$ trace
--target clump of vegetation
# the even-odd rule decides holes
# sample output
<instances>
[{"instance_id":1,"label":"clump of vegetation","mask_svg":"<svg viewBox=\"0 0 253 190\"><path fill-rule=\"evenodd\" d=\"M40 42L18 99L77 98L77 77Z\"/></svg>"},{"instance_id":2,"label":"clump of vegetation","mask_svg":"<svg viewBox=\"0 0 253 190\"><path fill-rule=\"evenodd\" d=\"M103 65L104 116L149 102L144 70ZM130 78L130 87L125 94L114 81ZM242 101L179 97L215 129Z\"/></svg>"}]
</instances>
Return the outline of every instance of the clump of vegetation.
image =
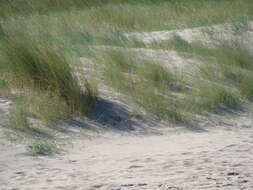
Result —
<instances>
[{"instance_id":1,"label":"clump of vegetation","mask_svg":"<svg viewBox=\"0 0 253 190\"><path fill-rule=\"evenodd\" d=\"M177 49L196 54L202 58L202 65L198 67L197 71L190 76L185 73L180 73L175 70L171 70L151 61L145 61L141 56L119 51L108 51L103 57L101 63L104 63L106 67L104 74L108 84L125 94L147 111L156 115L161 118L175 122L185 122L191 113L200 113L205 110L211 111L221 108L237 109L244 100L251 100L253 93L252 89L253 57L248 51L237 45L232 44L223 44L216 48L211 49L202 47L184 42L178 38L175 43Z\"/></svg>"},{"instance_id":2,"label":"clump of vegetation","mask_svg":"<svg viewBox=\"0 0 253 190\"><path fill-rule=\"evenodd\" d=\"M223 106L231 108L236 108L240 103L244 99L252 100L252 95L253 93L252 88L253 56L251 52L242 47L236 42L226 42L222 43L216 47L209 48L197 43L190 43L176 36L171 40L158 43L155 42L149 45L149 47L173 50L180 52L185 52L197 55L203 63L198 69L199 71L199 75L195 75L195 78L190 85L195 89L192 93L193 98L188 98L190 102L195 98L194 102L198 105L192 106L200 110L200 107L207 109L211 109L215 107Z\"/></svg>"},{"instance_id":3,"label":"clump of vegetation","mask_svg":"<svg viewBox=\"0 0 253 190\"><path fill-rule=\"evenodd\" d=\"M212 77L217 82L222 83L229 87L236 88L240 93L243 98L248 98L252 97L252 85L251 80L252 82L253 62L253 55L249 51L244 48L239 46L238 44L234 44L230 45L225 44L213 50L210 50L210 56L216 61L210 61L210 59L207 59L207 68L209 69L211 68L213 72L204 71L203 75L205 75L210 81ZM213 63L213 67L209 66ZM210 73L212 74L207 74L207 72Z\"/></svg>"},{"instance_id":4,"label":"clump of vegetation","mask_svg":"<svg viewBox=\"0 0 253 190\"><path fill-rule=\"evenodd\" d=\"M27 90L45 92L48 96L56 97L68 106L70 113L76 112L77 113L88 113L90 107L94 102L96 96L87 80L82 81L85 88L81 87L70 66L64 57L53 49L30 41L21 41L7 40L2 48L3 60L1 64L4 64L3 74L7 79L13 88L26 92Z\"/></svg>"},{"instance_id":5,"label":"clump of vegetation","mask_svg":"<svg viewBox=\"0 0 253 190\"><path fill-rule=\"evenodd\" d=\"M223 107L230 108L234 109L237 108L240 102L240 96L230 88L225 86L222 84L216 83L212 81L202 81L203 79L201 80L196 82L195 86L197 90L193 92L194 104L196 104L195 107L198 110L209 110Z\"/></svg>"},{"instance_id":6,"label":"clump of vegetation","mask_svg":"<svg viewBox=\"0 0 253 190\"><path fill-rule=\"evenodd\" d=\"M20 100L24 97L19 97L17 101L16 102L16 106L14 106L11 110L9 118L9 121L7 125L8 128L13 130L16 132L18 132L26 137L30 137L34 138L41 137L50 137L50 136L45 129L40 128L37 124L35 125L30 120L34 114L30 112L29 108L29 104L27 104L22 100ZM52 110L48 110L49 113ZM34 106L36 107L36 103ZM33 102L28 102L31 103Z\"/></svg>"},{"instance_id":7,"label":"clump of vegetation","mask_svg":"<svg viewBox=\"0 0 253 190\"><path fill-rule=\"evenodd\" d=\"M39 137L50 136L37 125L41 120L44 125L49 125L54 124L60 120L64 120L76 116L86 115L90 114L96 102L96 91L84 76L77 78L73 71L73 67L71 67L66 58L55 49L49 47L48 45L31 40L12 37L15 39L6 38L2 41L0 55L0 79L1 95L5 95L12 96L14 101L14 106L10 114L10 119L8 127L31 137ZM32 118L39 122L30 122Z\"/></svg>"},{"instance_id":8,"label":"clump of vegetation","mask_svg":"<svg viewBox=\"0 0 253 190\"><path fill-rule=\"evenodd\" d=\"M184 86L184 82L180 79L180 75L172 72L162 66L151 61L147 61L136 57L136 56L125 53L118 51L109 51L102 59L106 66L105 73L105 78L109 85L110 85L121 92L125 94L132 100L141 106L148 111L161 118L169 120L175 122L185 122L185 115L183 115L181 103L177 97L177 95L172 95L170 90L174 89L171 87L176 84L181 87L177 89L183 90ZM175 94L179 93L175 91Z\"/></svg>"},{"instance_id":9,"label":"clump of vegetation","mask_svg":"<svg viewBox=\"0 0 253 190\"><path fill-rule=\"evenodd\" d=\"M9 126L10 127L13 129L17 130L21 132L32 134L33 133L33 129L30 126L29 121L28 123L27 113L24 109L26 108L20 107L16 107L15 111L14 109L10 117Z\"/></svg>"},{"instance_id":10,"label":"clump of vegetation","mask_svg":"<svg viewBox=\"0 0 253 190\"><path fill-rule=\"evenodd\" d=\"M32 155L36 156L37 155L47 156L51 155L57 151L57 147L55 143L51 142L35 141L37 142L34 142L28 146L29 151Z\"/></svg>"},{"instance_id":11,"label":"clump of vegetation","mask_svg":"<svg viewBox=\"0 0 253 190\"><path fill-rule=\"evenodd\" d=\"M247 99L252 100L253 94L252 82L253 80L253 55L247 50L243 48L237 46L234 46L230 47L223 47L217 51L219 52L219 53L215 55L217 61L223 76L223 79L237 88L240 92L242 96L243 97Z\"/></svg>"},{"instance_id":12,"label":"clump of vegetation","mask_svg":"<svg viewBox=\"0 0 253 190\"><path fill-rule=\"evenodd\" d=\"M252 101L253 99L253 72L252 70L250 71L245 71L243 76L239 82L237 83L237 87L240 91L243 96Z\"/></svg>"}]
</instances>

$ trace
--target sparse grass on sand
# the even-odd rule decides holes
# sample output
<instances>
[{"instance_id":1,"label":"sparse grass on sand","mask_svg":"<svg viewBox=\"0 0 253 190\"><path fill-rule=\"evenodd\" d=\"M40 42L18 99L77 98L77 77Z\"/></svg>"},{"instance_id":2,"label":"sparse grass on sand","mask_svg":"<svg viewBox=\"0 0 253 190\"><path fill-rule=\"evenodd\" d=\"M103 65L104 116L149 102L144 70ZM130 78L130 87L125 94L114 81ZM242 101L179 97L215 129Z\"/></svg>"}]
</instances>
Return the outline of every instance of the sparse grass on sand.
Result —
<instances>
[{"instance_id":1,"label":"sparse grass on sand","mask_svg":"<svg viewBox=\"0 0 253 190\"><path fill-rule=\"evenodd\" d=\"M140 105L148 111L160 117L160 118L164 118L174 122L184 122L185 120L181 103L177 97L177 93L181 93L184 89L184 83L182 79L181 81L180 75L175 72L173 73L162 66L151 61L146 61L139 58L133 55L116 51L110 51L105 55L101 57L103 58L98 58L98 62L100 61L106 66L105 73L105 78L109 85L117 89L121 92ZM171 92L174 91L174 94Z\"/></svg>"},{"instance_id":2,"label":"sparse grass on sand","mask_svg":"<svg viewBox=\"0 0 253 190\"><path fill-rule=\"evenodd\" d=\"M52 155L52 154L57 152L57 147L55 143L54 142L40 141L36 141L34 142L29 145L28 146L29 151L32 155L37 156L48 156Z\"/></svg>"},{"instance_id":3,"label":"sparse grass on sand","mask_svg":"<svg viewBox=\"0 0 253 190\"><path fill-rule=\"evenodd\" d=\"M181 51L186 50L186 52L190 52L202 57L203 62L197 69L198 71L190 76L183 72L182 73L175 70L170 70L152 61L146 61L139 56L118 50L109 50L98 59L101 64L105 64L106 68L104 74L108 84L112 86L140 105L149 112L153 113L161 118L175 122L187 122L187 120L192 119L193 113L200 113L203 111L212 111L220 108L235 109L239 108L241 103L247 100L252 100L252 91L253 55L245 49L237 44L224 44L212 49L189 44L181 43L176 46Z\"/></svg>"}]
</instances>

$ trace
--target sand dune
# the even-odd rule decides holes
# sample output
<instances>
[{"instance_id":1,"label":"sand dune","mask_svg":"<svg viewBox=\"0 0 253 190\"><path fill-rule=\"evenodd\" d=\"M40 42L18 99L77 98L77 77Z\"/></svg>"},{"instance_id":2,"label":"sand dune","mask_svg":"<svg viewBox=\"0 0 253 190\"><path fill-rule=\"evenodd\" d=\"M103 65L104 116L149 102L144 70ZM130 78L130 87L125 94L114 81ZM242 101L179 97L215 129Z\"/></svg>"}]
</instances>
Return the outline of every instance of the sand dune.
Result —
<instances>
[{"instance_id":1,"label":"sand dune","mask_svg":"<svg viewBox=\"0 0 253 190\"><path fill-rule=\"evenodd\" d=\"M61 132L58 136L60 144L64 144L64 150L52 156L32 156L28 153L25 145L10 141L5 135L6 130L3 126L6 121L11 102L1 97L0 102L0 190L55 190L59 189L66 190L172 190L192 190L205 189L212 190L216 189L229 190L253 190L253 106L249 104L245 111L226 115L221 115L217 118L211 118L200 123L199 128L187 128L155 121L150 119L136 118L132 121L127 112L127 106L115 100L101 104L101 116L87 122L98 130L90 132L89 138L81 133L82 129L76 128L68 129L68 133ZM160 40L165 39L173 33L151 33L144 36L143 41L148 42L158 36ZM158 55L170 56L171 52L157 51ZM189 29L177 33L182 37L184 33L189 34ZM177 58L182 62L184 58ZM178 55L172 52L176 58ZM150 52L153 50L147 50L146 53Z\"/></svg>"}]
</instances>

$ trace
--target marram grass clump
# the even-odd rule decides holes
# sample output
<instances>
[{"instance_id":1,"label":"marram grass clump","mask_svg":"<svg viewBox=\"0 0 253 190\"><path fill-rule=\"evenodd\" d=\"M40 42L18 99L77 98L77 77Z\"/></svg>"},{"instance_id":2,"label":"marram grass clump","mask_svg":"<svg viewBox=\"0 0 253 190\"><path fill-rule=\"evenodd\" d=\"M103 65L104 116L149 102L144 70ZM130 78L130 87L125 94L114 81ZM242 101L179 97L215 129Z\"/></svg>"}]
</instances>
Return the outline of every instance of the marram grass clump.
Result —
<instances>
[{"instance_id":1,"label":"marram grass clump","mask_svg":"<svg viewBox=\"0 0 253 190\"><path fill-rule=\"evenodd\" d=\"M215 48L199 48L199 46L188 44L188 48L180 50L184 51L188 51L197 55L201 56L202 64L197 66L196 72L191 75L171 69L171 70L151 60L147 61L132 53L123 52L114 50L108 51L102 55L101 63L105 65L104 74L107 83L124 94L147 111L163 119L175 122L185 122L189 119L193 119L194 115L212 111L232 109L235 110L240 109L243 102L253 99L253 66L252 62L253 58L252 54L238 45L223 44Z\"/></svg>"},{"instance_id":2,"label":"marram grass clump","mask_svg":"<svg viewBox=\"0 0 253 190\"><path fill-rule=\"evenodd\" d=\"M1 68L1 73L7 80L10 87L15 90L18 95L28 96L36 94L35 92L40 95L44 93L50 104L65 105L62 107L67 108L67 112L71 115L74 114L88 114L96 99L96 95L94 90L86 79L80 82L73 73L71 67L63 55L62 55L54 49L42 44L37 44L34 42L26 40L12 40L6 39L1 50L2 55L1 64L5 66ZM41 101L33 101L33 108L40 107ZM43 112L50 112L50 108L49 110ZM31 98L32 100L36 100L35 98ZM57 102L53 101L57 99Z\"/></svg>"},{"instance_id":3,"label":"marram grass clump","mask_svg":"<svg viewBox=\"0 0 253 190\"><path fill-rule=\"evenodd\" d=\"M184 85L182 80L180 78L180 74L175 71L173 73L166 68L156 63L151 60L145 60L141 59L135 55L112 50L103 55L98 61L105 64L105 69L102 73L105 77L106 82L111 86L120 92L126 95L131 100L132 100L148 112L162 119L165 119L177 123L181 122L182 123L186 122L186 117L187 117L182 109L181 102L176 96L177 95L172 95L172 86L177 83L183 88Z\"/></svg>"}]
</instances>

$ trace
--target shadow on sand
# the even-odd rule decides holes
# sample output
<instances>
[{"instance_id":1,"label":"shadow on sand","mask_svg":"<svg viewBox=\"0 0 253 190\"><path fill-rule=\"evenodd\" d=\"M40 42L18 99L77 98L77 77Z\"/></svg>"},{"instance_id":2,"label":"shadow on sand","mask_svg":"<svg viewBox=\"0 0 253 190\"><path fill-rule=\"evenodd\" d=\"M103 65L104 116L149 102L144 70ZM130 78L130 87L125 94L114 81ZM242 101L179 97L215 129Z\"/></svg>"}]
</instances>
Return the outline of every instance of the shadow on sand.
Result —
<instances>
[{"instance_id":1,"label":"shadow on sand","mask_svg":"<svg viewBox=\"0 0 253 190\"><path fill-rule=\"evenodd\" d=\"M145 135L146 134L150 134L163 135L164 131L168 131L167 129L183 128L186 130L197 132L205 132L206 130L199 126L197 122L190 122L186 124L178 125L167 122L163 122L158 118L149 115L143 116L132 116L126 107L128 106L122 104L102 99L98 99L96 106L94 106L93 111L88 117L68 120L60 123L56 126L52 127L56 130L63 133L74 133L80 129L83 129L92 132L99 133L105 131L112 131L120 133L128 133Z\"/></svg>"}]
</instances>

